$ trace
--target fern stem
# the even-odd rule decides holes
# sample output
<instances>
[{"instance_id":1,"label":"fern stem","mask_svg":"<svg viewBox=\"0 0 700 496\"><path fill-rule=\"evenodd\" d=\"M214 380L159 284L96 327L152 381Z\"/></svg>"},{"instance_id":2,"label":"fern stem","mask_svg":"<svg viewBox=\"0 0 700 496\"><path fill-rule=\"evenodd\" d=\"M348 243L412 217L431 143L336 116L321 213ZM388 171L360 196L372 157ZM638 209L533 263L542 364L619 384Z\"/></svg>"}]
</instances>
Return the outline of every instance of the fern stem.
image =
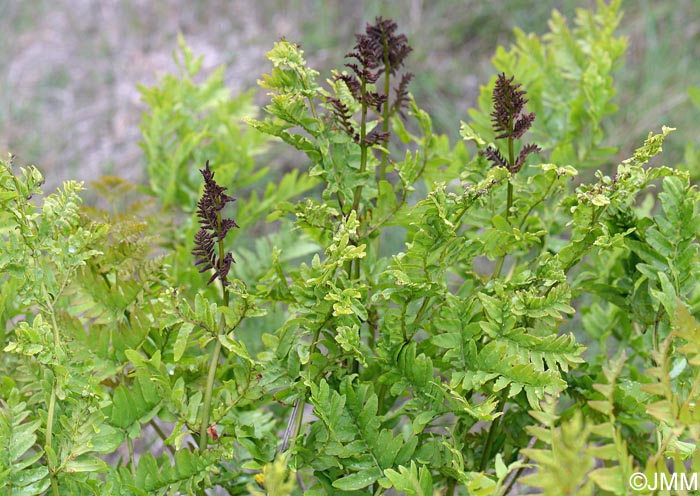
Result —
<instances>
[{"instance_id":1,"label":"fern stem","mask_svg":"<svg viewBox=\"0 0 700 496\"><path fill-rule=\"evenodd\" d=\"M304 392L302 396L297 399L294 404L287 427L284 432L281 445L278 452L281 454L286 452L290 445L290 440L296 438L301 428L301 424L298 418L303 418L303 414L298 414L305 408L306 396L306 392Z\"/></svg>"},{"instance_id":2,"label":"fern stem","mask_svg":"<svg viewBox=\"0 0 700 496\"><path fill-rule=\"evenodd\" d=\"M507 189L507 200L505 216L507 222L510 215L510 211L513 204L513 190L512 177L514 176L514 172L513 172L515 164L514 143L514 139L511 137L508 138L508 143L509 163L511 171L511 176L508 180ZM512 122L511 125L512 128Z\"/></svg>"},{"instance_id":3,"label":"fern stem","mask_svg":"<svg viewBox=\"0 0 700 496\"><path fill-rule=\"evenodd\" d=\"M527 211L521 220L519 224L518 229L522 230L523 227L527 219L532 212L536 206L544 202L550 195L552 188L556 182L556 175L550 183L547 188L545 192L540 199L531 204Z\"/></svg>"},{"instance_id":4,"label":"fern stem","mask_svg":"<svg viewBox=\"0 0 700 496\"><path fill-rule=\"evenodd\" d=\"M430 297L426 296L423 300L422 304L416 315L414 319L414 323L418 322L422 319L423 315L428 308L428 305L431 299Z\"/></svg>"},{"instance_id":5,"label":"fern stem","mask_svg":"<svg viewBox=\"0 0 700 496\"><path fill-rule=\"evenodd\" d=\"M526 467L522 466L514 472L507 484L503 493L504 496L508 495L512 489L514 485L519 478L522 472L525 468Z\"/></svg>"},{"instance_id":6,"label":"fern stem","mask_svg":"<svg viewBox=\"0 0 700 496\"><path fill-rule=\"evenodd\" d=\"M52 387L49 401L47 417L46 436L46 446L50 448L52 444L53 426L53 422L55 413L56 393L56 380L55 375L52 382Z\"/></svg>"},{"instance_id":7,"label":"fern stem","mask_svg":"<svg viewBox=\"0 0 700 496\"><path fill-rule=\"evenodd\" d=\"M507 186L507 193L506 216L506 221L508 221L508 218L513 201L513 186L509 178ZM500 257L494 270L493 274L491 278L494 279L499 277L501 273L505 261L506 253Z\"/></svg>"},{"instance_id":8,"label":"fern stem","mask_svg":"<svg viewBox=\"0 0 700 496\"><path fill-rule=\"evenodd\" d=\"M496 432L501 427L501 420L503 416L507 395L507 387L502 391L498 406L498 410L501 411L502 415L491 423L482 455L479 471L484 471L489 460L491 453Z\"/></svg>"},{"instance_id":9,"label":"fern stem","mask_svg":"<svg viewBox=\"0 0 700 496\"><path fill-rule=\"evenodd\" d=\"M376 344L377 334L379 328L378 321L378 314L376 309L373 305L368 310L368 320L367 322L369 331L368 334L368 345L371 350L374 350ZM368 296L368 300L372 301L371 300Z\"/></svg>"},{"instance_id":10,"label":"fern stem","mask_svg":"<svg viewBox=\"0 0 700 496\"><path fill-rule=\"evenodd\" d=\"M360 149L361 153L360 162L360 175L365 174L367 167L367 156L366 131L366 123L368 106L366 100L366 81L362 78L361 87L361 93L362 97L361 110L360 137ZM359 278L359 259L350 260L350 265L346 265L347 273L350 278ZM362 191L362 185L355 186L352 208L358 215L359 220L359 213L358 213ZM349 369L356 373L359 368L359 364L355 358L350 358ZM353 262L355 265L353 271Z\"/></svg>"},{"instance_id":11,"label":"fern stem","mask_svg":"<svg viewBox=\"0 0 700 496\"><path fill-rule=\"evenodd\" d=\"M493 276L492 274L491 279L495 279L499 277L503 267L505 259L505 255L504 255L499 258L499 259L495 268L494 269Z\"/></svg>"},{"instance_id":12,"label":"fern stem","mask_svg":"<svg viewBox=\"0 0 700 496\"><path fill-rule=\"evenodd\" d=\"M169 450L172 455L175 455L176 451L172 445L164 443L168 437L153 418L149 423L154 430L162 440L165 447Z\"/></svg>"},{"instance_id":13,"label":"fern stem","mask_svg":"<svg viewBox=\"0 0 700 496\"><path fill-rule=\"evenodd\" d=\"M364 174L366 172L367 164L367 145L365 141L366 139L366 123L368 106L367 106L365 94L366 94L366 83L363 78L361 85L361 92L362 98L360 132L360 149L361 153L360 162L360 174ZM356 211L358 210L361 197L362 186L361 184L355 187L352 209Z\"/></svg>"},{"instance_id":14,"label":"fern stem","mask_svg":"<svg viewBox=\"0 0 700 496\"><path fill-rule=\"evenodd\" d=\"M450 478L448 482L448 485L446 491L445 496L453 496L454 494L456 484L456 480L454 478Z\"/></svg>"},{"instance_id":15,"label":"fern stem","mask_svg":"<svg viewBox=\"0 0 700 496\"><path fill-rule=\"evenodd\" d=\"M383 35L384 53L384 64L385 68L384 85L384 95L386 96L386 100L384 103L383 114L382 131L386 134L389 130L390 107L389 102L390 85L391 69L389 57L389 49L387 37ZM382 154L380 166L379 179L383 181L386 177L386 168L388 160L388 153L383 151Z\"/></svg>"},{"instance_id":16,"label":"fern stem","mask_svg":"<svg viewBox=\"0 0 700 496\"><path fill-rule=\"evenodd\" d=\"M652 346L654 351L659 351L659 341L658 330L659 326L663 313L661 305L657 312L654 320L654 324L652 334Z\"/></svg>"},{"instance_id":17,"label":"fern stem","mask_svg":"<svg viewBox=\"0 0 700 496\"><path fill-rule=\"evenodd\" d=\"M208 433L212 396L216 374L218 364L222 347L220 338L225 329L225 318L221 314L220 321L220 328L216 338L215 346L211 356L208 374L203 405L202 420L199 443L200 453L206 450L208 443ZM223 306L228 308L229 302L229 295L225 281L222 277L221 281L223 289ZM218 242L219 256L219 264L223 263L225 252L223 240L219 238ZM222 229L222 218L220 210L217 214L217 231L220 233ZM216 269L220 272L221 266Z\"/></svg>"},{"instance_id":18,"label":"fern stem","mask_svg":"<svg viewBox=\"0 0 700 496\"><path fill-rule=\"evenodd\" d=\"M508 222L511 208L513 204L513 185L511 180L513 174L511 171L511 178L508 179L507 188L507 198L505 216L506 221ZM515 165L514 147L514 141L512 137L509 137L508 142L509 164L511 168ZM499 277L503 267L506 256L504 253L499 259L492 275L492 279Z\"/></svg>"},{"instance_id":19,"label":"fern stem","mask_svg":"<svg viewBox=\"0 0 700 496\"><path fill-rule=\"evenodd\" d=\"M360 259L353 259L346 261L345 266L344 266L348 279L353 280L359 280ZM359 370L359 364L354 357L351 357L346 360L348 369L352 371L352 373L357 373ZM358 329L358 337L362 338L361 337L361 329Z\"/></svg>"},{"instance_id":20,"label":"fern stem","mask_svg":"<svg viewBox=\"0 0 700 496\"><path fill-rule=\"evenodd\" d=\"M52 369L53 378L47 414L47 420L45 442L45 451L52 447L53 427L55 414L57 381L54 371ZM52 330L54 345L54 353L58 353L60 349L60 339L58 327L55 316L53 304L50 300L46 287L42 285L46 307L52 322ZM53 466L49 466L49 470L52 489L54 496L58 496L59 494L57 481L55 475Z\"/></svg>"},{"instance_id":21,"label":"fern stem","mask_svg":"<svg viewBox=\"0 0 700 496\"><path fill-rule=\"evenodd\" d=\"M355 259L354 263L353 280L360 280L360 259ZM351 373L355 374L359 372L359 361L352 357L350 366ZM358 335L358 339L361 339L361 327L357 331Z\"/></svg>"},{"instance_id":22,"label":"fern stem","mask_svg":"<svg viewBox=\"0 0 700 496\"><path fill-rule=\"evenodd\" d=\"M203 405L202 422L200 429L200 435L199 444L200 452L206 450L208 442L208 433L212 394L215 380L217 367L221 350L221 342L218 335L217 335L214 349L212 353L209 368ZM229 304L226 291L225 294L225 305ZM224 324L224 319L222 315L221 320L222 328Z\"/></svg>"},{"instance_id":23,"label":"fern stem","mask_svg":"<svg viewBox=\"0 0 700 496\"><path fill-rule=\"evenodd\" d=\"M508 495L524 470L529 457L525 456L522 460L523 464L518 470L512 473L509 477L510 479L505 488L504 492L502 493L504 496ZM537 438L533 436L526 447L528 449L532 449L535 445L537 441Z\"/></svg>"},{"instance_id":24,"label":"fern stem","mask_svg":"<svg viewBox=\"0 0 700 496\"><path fill-rule=\"evenodd\" d=\"M134 454L133 441L131 437L127 436L127 445L129 456L130 466L131 472L134 477L136 477L136 472L135 459Z\"/></svg>"},{"instance_id":25,"label":"fern stem","mask_svg":"<svg viewBox=\"0 0 700 496\"><path fill-rule=\"evenodd\" d=\"M301 397L296 400L289 421L284 433L282 442L279 451L280 454L284 453L289 448L290 440L296 439L300 432L303 419L303 412L306 404L307 390L305 390ZM310 350L309 357L313 354L318 342L322 328L327 324L331 314L328 314L321 325L316 330L314 334Z\"/></svg>"},{"instance_id":26,"label":"fern stem","mask_svg":"<svg viewBox=\"0 0 700 496\"><path fill-rule=\"evenodd\" d=\"M52 442L52 432L56 398L56 380L54 376L50 397L47 416L45 452L48 448L51 448ZM52 490L54 496L59 496L58 486L53 466L49 466L49 471Z\"/></svg>"},{"instance_id":27,"label":"fern stem","mask_svg":"<svg viewBox=\"0 0 700 496\"><path fill-rule=\"evenodd\" d=\"M513 204L513 185L511 181L509 179L507 186L507 197L506 216L506 220L508 220L510 215L510 210Z\"/></svg>"}]
</instances>

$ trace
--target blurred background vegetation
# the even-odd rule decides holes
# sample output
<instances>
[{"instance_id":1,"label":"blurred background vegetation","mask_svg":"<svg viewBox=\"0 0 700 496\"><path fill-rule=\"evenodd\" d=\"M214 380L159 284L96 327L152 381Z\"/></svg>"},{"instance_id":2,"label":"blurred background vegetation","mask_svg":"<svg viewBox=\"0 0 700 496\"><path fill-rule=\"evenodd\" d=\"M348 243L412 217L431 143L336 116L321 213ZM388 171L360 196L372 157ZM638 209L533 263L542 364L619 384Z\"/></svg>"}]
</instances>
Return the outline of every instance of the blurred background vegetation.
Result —
<instances>
[{"instance_id":1,"label":"blurred background vegetation","mask_svg":"<svg viewBox=\"0 0 700 496\"><path fill-rule=\"evenodd\" d=\"M183 0L0 0L0 153L15 152L18 164L35 163L46 174L49 190L68 178L90 181L104 174L116 174L134 181L143 181L145 171L138 126L144 108L136 84L153 85L163 73L175 71L172 55L180 32L196 54L205 55L203 76L221 64L227 65L226 80L234 92L255 88L257 79L268 69L264 54L281 37L301 44L311 65L327 78L330 68L340 68L354 41L354 35L378 15L394 18L414 48L407 67L417 75L410 87L420 105L431 112L436 130L457 139L460 119L466 119L466 110L475 106L479 88L494 72L489 61L498 45L510 45L515 25L526 32L545 33L552 8L573 20L575 8L594 8L596 1L466 0L404 0L391 2L327 0L211 0L193 3ZM663 159L670 166L684 161L697 170L698 108L693 105L687 88L700 82L700 5L697 0L624 0L620 33L630 38L625 64L616 74L620 111L607 123L609 145L621 146L618 159L628 157L652 129L658 132L662 124L679 128L667 143ZM265 104L264 91L257 89L256 102Z\"/></svg>"}]
</instances>

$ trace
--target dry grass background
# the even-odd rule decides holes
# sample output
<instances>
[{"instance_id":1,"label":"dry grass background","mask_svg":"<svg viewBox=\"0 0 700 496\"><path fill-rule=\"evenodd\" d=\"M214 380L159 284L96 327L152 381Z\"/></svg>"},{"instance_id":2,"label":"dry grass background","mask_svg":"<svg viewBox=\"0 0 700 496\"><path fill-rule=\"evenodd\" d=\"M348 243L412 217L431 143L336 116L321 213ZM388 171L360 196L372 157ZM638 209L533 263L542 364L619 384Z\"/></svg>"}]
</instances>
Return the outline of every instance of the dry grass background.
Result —
<instances>
[{"instance_id":1,"label":"dry grass background","mask_svg":"<svg viewBox=\"0 0 700 496\"><path fill-rule=\"evenodd\" d=\"M69 177L88 181L108 172L136 181L143 180L143 159L138 145L140 116L144 110L136 84L155 85L159 74L176 70L171 56L180 31L196 53L205 56L205 68L227 65L226 80L234 92L252 88L267 66L264 54L280 36L301 43L311 63L322 71L342 65L342 57L354 43L353 34L379 14L395 18L415 48L409 68L418 75L411 88L420 103L434 114L437 130L456 136L459 121L475 103L479 88L493 71L488 62L497 45L511 41L513 25L542 34L552 7L572 18L576 7L591 7L595 1L457 0L403 0L388 2L349 0L210 0L196 3L183 0L0 0L0 153L15 152L19 164L36 163L45 173L50 189ZM627 64L618 77L622 110L611 125L611 137L633 149L649 131L667 123L681 128L671 149L671 160L681 160L684 141L697 140L697 113L689 103L685 87L699 82L700 1L686 0L659 2L629 0L622 5L625 11L621 31L631 37Z\"/></svg>"}]
</instances>

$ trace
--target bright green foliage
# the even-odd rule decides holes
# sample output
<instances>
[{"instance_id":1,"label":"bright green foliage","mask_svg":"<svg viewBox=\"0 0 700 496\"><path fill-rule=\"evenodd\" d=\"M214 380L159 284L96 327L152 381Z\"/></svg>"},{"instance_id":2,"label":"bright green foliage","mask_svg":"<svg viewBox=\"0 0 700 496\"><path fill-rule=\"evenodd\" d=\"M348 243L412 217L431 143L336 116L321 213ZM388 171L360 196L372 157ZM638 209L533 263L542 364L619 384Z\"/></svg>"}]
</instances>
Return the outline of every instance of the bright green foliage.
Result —
<instances>
[{"instance_id":1,"label":"bright green foliage","mask_svg":"<svg viewBox=\"0 0 700 496\"><path fill-rule=\"evenodd\" d=\"M294 478L294 474L288 469L286 457L282 456L273 462L267 464L262 468L262 472L255 477L256 484L248 484L248 490L252 496L266 496L271 495L288 496L292 495L296 485ZM264 491L259 489L264 487Z\"/></svg>"},{"instance_id":2,"label":"bright green foliage","mask_svg":"<svg viewBox=\"0 0 700 496\"><path fill-rule=\"evenodd\" d=\"M178 41L179 49L174 55L180 71L179 77L167 74L156 87L139 87L142 97L148 108L141 125L144 140L142 144L146 156L148 176L151 191L159 198L165 207L176 205L188 212L194 210L200 188L200 177L196 167L191 167L191 163L202 164L208 159L221 165L220 180L236 184L237 189L253 184L267 173L267 169L256 167L252 157L261 151L265 139L253 131L245 130L241 125L241 120L255 113L255 108L252 104L252 93L232 99L229 91L224 84L224 67L217 68L202 84L194 82L201 70L203 57L196 57L181 36Z\"/></svg>"},{"instance_id":3,"label":"bright green foliage","mask_svg":"<svg viewBox=\"0 0 700 496\"><path fill-rule=\"evenodd\" d=\"M202 62L180 39L178 76L165 76L157 87L141 89L147 108L142 126L149 186L141 189L118 178L104 178L90 186L108 208L82 206L80 183L68 182L55 194L38 198L42 177L34 166L17 171L9 160L0 169L0 489L10 494L204 494L213 488L231 495L500 495L520 493L528 486L545 494L626 494L631 473L666 471L669 457L677 472L698 468L700 357L699 193L686 172L654 164L673 128L650 134L631 157L605 171L615 149L605 144L605 118L615 111L613 73L624 55L625 40L616 36L620 1L579 12L573 30L554 12L549 33L540 38L517 31L514 47L498 49L493 64L502 75L485 88L456 145L434 131L430 117L411 96L401 61L411 53L393 22L379 18L359 37L346 66L325 76L307 65L299 45L279 40L267 55L272 68L259 81L270 97L261 118L250 93L232 98L223 83L223 68L197 83ZM273 143L304 158L304 169L281 174L259 164L257 155ZM231 267L220 263L231 252Z\"/></svg>"},{"instance_id":4,"label":"bright green foliage","mask_svg":"<svg viewBox=\"0 0 700 496\"><path fill-rule=\"evenodd\" d=\"M106 233L106 226L91 223L79 213L81 185L73 182L65 183L62 191L46 197L41 208L28 201L39 192L40 177L35 169L25 170L23 181L15 176L9 163L2 162L0 170L3 187L3 211L10 212L3 220L3 257L0 265L4 280L15 293L2 310L6 318L17 320L12 337L6 337L4 365L15 372L3 384L3 396L9 398L6 417L10 444L10 455L7 467L12 475L9 485L26 486L26 494L37 494L50 484L55 492L59 486L78 493L95 485L89 474L108 471L108 466L95 455L112 452L122 441L117 432L106 424L106 417L102 410L108 400L98 384L102 368L96 357L80 347L71 346L85 331L68 312L71 288L76 274L101 252L96 249ZM33 410L47 406L31 422L22 426L16 425L25 407ZM39 428L42 434L39 443L34 433ZM23 473L14 473L18 466L24 467ZM26 403L17 401L20 396L26 399Z\"/></svg>"},{"instance_id":5,"label":"bright green foliage","mask_svg":"<svg viewBox=\"0 0 700 496\"><path fill-rule=\"evenodd\" d=\"M594 384L593 389L605 399L588 402L591 409L603 414L603 421L594 425L584 421L580 410L575 412L572 417L558 424L559 417L555 413L556 406L555 402L550 401L542 411L535 411L531 414L545 426L529 426L528 431L548 448L543 449L530 448L523 450L524 455L537 464L538 472L520 478L521 483L541 488L544 494L597 494L600 490L615 494L627 494L627 482L634 471L632 460L620 430L616 425L616 418L614 412L614 393L616 382L624 364L624 356L603 370L607 384ZM608 464L612 461L617 461L617 465L602 467L596 464L596 460L603 460Z\"/></svg>"},{"instance_id":6,"label":"bright green foliage","mask_svg":"<svg viewBox=\"0 0 700 496\"><path fill-rule=\"evenodd\" d=\"M515 29L515 44L509 49L499 46L493 59L495 70L514 76L528 91L528 109L537 115L531 138L550 154L550 161L561 165L575 164L578 169L602 166L617 149L603 146L604 132L601 122L618 109L612 100L615 94L613 72L621 65L627 44L626 38L614 34L621 18L620 0L614 0L607 3L600 0L596 12L578 9L573 29L561 14L554 10L549 23L549 32L541 37ZM479 100L480 111L473 110L469 112L473 122L469 125L487 140L492 139L487 118L491 106L490 97L493 86L492 82L482 90Z\"/></svg>"},{"instance_id":7,"label":"bright green foliage","mask_svg":"<svg viewBox=\"0 0 700 496\"><path fill-rule=\"evenodd\" d=\"M40 494L49 487L48 472L47 467L36 464L43 452L30 453L37 440L36 430L40 427L41 422L37 419L25 422L30 413L25 402L20 402L19 393L15 388L10 394L7 402L0 403L0 448L2 452L0 459L0 488L12 494L35 495Z\"/></svg>"},{"instance_id":8,"label":"bright green foliage","mask_svg":"<svg viewBox=\"0 0 700 496\"><path fill-rule=\"evenodd\" d=\"M244 120L259 112L252 104L252 91L231 98L230 91L224 84L224 67L217 68L204 82L198 83L203 59L195 56L181 37L174 58L180 70L179 76L167 75L155 87L139 87L147 108L141 127L151 193L158 199L162 208L155 232L161 238L157 241L167 249L173 277L191 299L206 283L191 262L194 235L198 229L195 211L201 188L201 176L198 171L208 159L216 171L217 181L228 186L238 199L236 219L241 228L229 236L228 243L235 239L237 257L243 260L231 270L237 277L250 284L257 282L272 265L270 245L287 248L281 262L308 254L318 248L314 244L298 242L286 223L263 239L251 233L259 231L259 223L269 216L278 203L289 200L311 189L316 182L306 174L293 170L282 175L270 171L269 167L254 163L254 158L267 148L267 138L245 124ZM213 296L217 293L210 288L207 294Z\"/></svg>"},{"instance_id":9,"label":"bright green foliage","mask_svg":"<svg viewBox=\"0 0 700 496\"><path fill-rule=\"evenodd\" d=\"M591 393L596 399L588 400L589 420L583 421L580 410L573 413L573 417L558 424L558 416L554 413L556 405L552 402L543 410L531 414L547 427L532 426L527 429L549 449L523 449L524 454L538 467L538 472L521 478L521 483L541 488L544 494L596 494L600 491L611 494L628 494L627 482L633 473L642 471L653 484L655 474L692 473L698 469L696 455L700 432L696 429L700 414L695 404L700 375L700 327L679 299L673 319L674 329L652 354L654 365L644 372L648 378L637 392L646 396L642 409L632 408L637 405L633 399L622 394L631 387L621 377L629 360L623 355L602 370L605 383L593 383ZM657 442L633 446L623 431L633 428L640 429L643 422L656 424ZM669 472L667 460L673 460L673 469ZM645 454L641 456L634 451L643 449Z\"/></svg>"}]
</instances>

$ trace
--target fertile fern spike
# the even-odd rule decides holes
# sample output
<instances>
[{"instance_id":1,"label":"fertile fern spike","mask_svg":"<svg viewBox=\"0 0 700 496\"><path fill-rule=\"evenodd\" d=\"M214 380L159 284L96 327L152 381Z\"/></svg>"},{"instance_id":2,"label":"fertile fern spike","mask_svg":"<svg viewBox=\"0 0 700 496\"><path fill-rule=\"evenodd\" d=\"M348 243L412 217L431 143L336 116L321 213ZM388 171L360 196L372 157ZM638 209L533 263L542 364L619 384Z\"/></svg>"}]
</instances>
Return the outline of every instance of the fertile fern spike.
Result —
<instances>
[{"instance_id":1,"label":"fertile fern spike","mask_svg":"<svg viewBox=\"0 0 700 496\"><path fill-rule=\"evenodd\" d=\"M502 133L496 136L497 139L508 138L519 138L529 127L528 123L534 121L534 113L518 118L523 110L525 104L528 100L523 97L527 93L523 90L518 90L522 84L513 84L514 76L508 80L503 72L498 77L493 93L494 110L491 114L494 132ZM520 129L520 134L516 137L515 132L516 127Z\"/></svg>"},{"instance_id":2,"label":"fertile fern spike","mask_svg":"<svg viewBox=\"0 0 700 496\"><path fill-rule=\"evenodd\" d=\"M514 77L507 78L502 72L498 77L493 93L494 110L491 114L492 125L497 139L506 139L510 141L521 138L531 126L535 119L535 113L524 113L524 107L528 100L524 98L526 91L520 90L521 84L514 82ZM523 146L517 159L511 158L512 163L508 163L497 149L491 145L481 152L495 166L507 167L511 173L517 173L522 167L528 155L541 150L539 146L532 144L528 144Z\"/></svg>"},{"instance_id":3,"label":"fertile fern spike","mask_svg":"<svg viewBox=\"0 0 700 496\"><path fill-rule=\"evenodd\" d=\"M380 131L376 128L365 137L364 143L369 146L373 146L380 143L387 143L390 137L390 132L384 132Z\"/></svg>"},{"instance_id":4,"label":"fertile fern spike","mask_svg":"<svg viewBox=\"0 0 700 496\"><path fill-rule=\"evenodd\" d=\"M353 71L355 75L348 75L344 74L337 76L345 81L353 95L358 101L362 101L363 96L361 90L362 84L374 84L381 75L381 71L377 70L381 54L377 53L375 49L367 36L363 34L356 34L357 42L353 51L346 54L345 58L355 58L357 62L349 62L344 65Z\"/></svg>"},{"instance_id":5,"label":"fertile fern spike","mask_svg":"<svg viewBox=\"0 0 700 496\"><path fill-rule=\"evenodd\" d=\"M414 75L407 73L402 75L398 86L394 88L396 97L394 103L389 103L389 87L382 94L367 85L374 85L382 74L386 77L396 74L403 65L407 56L412 50L404 34L394 34L398 26L393 20L377 17L374 24L367 24L365 33L356 34L357 45L345 57L357 60L344 65L353 72L336 75L336 79L344 81L353 97L365 107L381 114L383 106L387 106L388 113L385 118L398 112L403 116L403 109L408 105L408 85ZM389 134L384 130L366 138L363 144L372 145L388 141ZM329 103L334 104L333 113L341 126L356 142L358 141L347 128L344 112L331 101Z\"/></svg>"},{"instance_id":6,"label":"fertile fern spike","mask_svg":"<svg viewBox=\"0 0 700 496\"><path fill-rule=\"evenodd\" d=\"M356 34L357 42L352 52L348 53L345 57L357 59L357 63L347 63L346 67L351 68L355 75L342 74L337 77L345 82L353 95L358 101L363 102L369 107L381 112L381 107L389 96L366 90L363 96L361 89L363 84L374 84L380 76L388 71L393 76L403 64L406 57L412 50L404 34L395 35L397 24L392 20L376 17L374 26L368 23L364 34ZM406 80L402 79L404 93L410 77ZM397 94L401 93L397 89Z\"/></svg>"},{"instance_id":7,"label":"fertile fern spike","mask_svg":"<svg viewBox=\"0 0 700 496\"><path fill-rule=\"evenodd\" d=\"M367 25L366 32L371 44L376 47L376 51L381 55L382 59L379 65L383 67L383 71L394 76L403 65L406 58L413 49L409 46L407 37L403 34L395 34L397 27L397 23L389 19L384 19L377 17L374 25ZM406 106L408 99L408 94L407 87L414 75L410 73L404 73L401 78L399 86L395 88L396 98L390 109L390 115L398 111L403 116L402 109ZM383 95L388 99L390 95Z\"/></svg>"},{"instance_id":8,"label":"fertile fern spike","mask_svg":"<svg viewBox=\"0 0 700 496\"><path fill-rule=\"evenodd\" d=\"M524 133L529 129L534 121L535 117L535 113L531 113L527 114L523 114L515 123L513 129L513 138L517 139L521 138Z\"/></svg>"},{"instance_id":9,"label":"fertile fern spike","mask_svg":"<svg viewBox=\"0 0 700 496\"><path fill-rule=\"evenodd\" d=\"M398 112L401 117L405 119L405 114L403 110L408 106L409 96L408 89L408 85L414 76L412 73L406 73L402 75L399 86L394 89L395 93L395 100L392 105L391 114Z\"/></svg>"},{"instance_id":10,"label":"fertile fern spike","mask_svg":"<svg viewBox=\"0 0 700 496\"><path fill-rule=\"evenodd\" d=\"M230 252L222 256L223 252L222 243L224 238L230 229L238 226L235 220L221 217L221 210L228 204L236 199L224 193L227 188L217 184L214 179L214 174L209 167L209 161L206 161L205 169L199 170L205 181L205 186L203 196L198 202L197 215L199 219L200 229L195 236L195 246L192 253L196 258L194 266L201 266L199 271L204 272L211 269L216 270L207 283L208 285L218 277L225 286L227 283L226 278L231 265L235 260ZM217 243L219 247L219 256L216 252Z\"/></svg>"},{"instance_id":11,"label":"fertile fern spike","mask_svg":"<svg viewBox=\"0 0 700 496\"><path fill-rule=\"evenodd\" d=\"M506 160L502 155L500 151L496 147L489 146L484 150L483 149L482 154L486 156L489 161L495 166L500 167L504 167L508 168L508 164Z\"/></svg>"},{"instance_id":12,"label":"fertile fern spike","mask_svg":"<svg viewBox=\"0 0 700 496\"><path fill-rule=\"evenodd\" d=\"M358 144L360 140L360 134L356 132L352 122L352 113L344 103L338 98L327 96L326 101L330 106L333 117L334 116L335 120L340 128Z\"/></svg>"},{"instance_id":13,"label":"fertile fern spike","mask_svg":"<svg viewBox=\"0 0 700 496\"><path fill-rule=\"evenodd\" d=\"M377 65L385 65L385 54L387 55L388 61L388 68L393 76L403 64L405 59L412 49L408 44L407 37L403 34L394 35L398 26L393 20L376 17L374 25L368 24L366 28L366 36L370 45L380 58Z\"/></svg>"},{"instance_id":14,"label":"fertile fern spike","mask_svg":"<svg viewBox=\"0 0 700 496\"><path fill-rule=\"evenodd\" d=\"M196 257L195 266L204 264L205 265L199 272L203 272L211 268L216 265L215 261L214 248L215 242L212 234L204 229L200 229L195 235L195 247L191 253Z\"/></svg>"},{"instance_id":15,"label":"fertile fern spike","mask_svg":"<svg viewBox=\"0 0 700 496\"><path fill-rule=\"evenodd\" d=\"M217 232L218 240L222 240L225 236L230 228L239 226L231 219L221 219L220 212L227 203L235 201L235 198L223 193L228 188L218 185L214 180L214 174L209 167L209 161L207 161L204 169L199 171L204 176L205 184L205 188L204 193L198 204L197 214L200 219L201 228Z\"/></svg>"},{"instance_id":16,"label":"fertile fern spike","mask_svg":"<svg viewBox=\"0 0 700 496\"><path fill-rule=\"evenodd\" d=\"M354 70L355 75L343 74L338 75L337 78L344 81L354 98L359 102L365 102L368 107L380 111L382 105L386 100L386 96L375 92L365 90L364 95L362 92L362 83L363 79L367 84L374 84L378 78L380 73L376 73L365 67L363 68L354 63L349 63L345 66ZM347 56L355 56L353 52Z\"/></svg>"},{"instance_id":17,"label":"fertile fern spike","mask_svg":"<svg viewBox=\"0 0 700 496\"><path fill-rule=\"evenodd\" d=\"M525 160L529 154L534 152L538 152L542 149L538 145L531 143L524 146L521 150L518 157L515 162L514 166L512 168L514 173L520 170L524 164Z\"/></svg>"}]
</instances>

